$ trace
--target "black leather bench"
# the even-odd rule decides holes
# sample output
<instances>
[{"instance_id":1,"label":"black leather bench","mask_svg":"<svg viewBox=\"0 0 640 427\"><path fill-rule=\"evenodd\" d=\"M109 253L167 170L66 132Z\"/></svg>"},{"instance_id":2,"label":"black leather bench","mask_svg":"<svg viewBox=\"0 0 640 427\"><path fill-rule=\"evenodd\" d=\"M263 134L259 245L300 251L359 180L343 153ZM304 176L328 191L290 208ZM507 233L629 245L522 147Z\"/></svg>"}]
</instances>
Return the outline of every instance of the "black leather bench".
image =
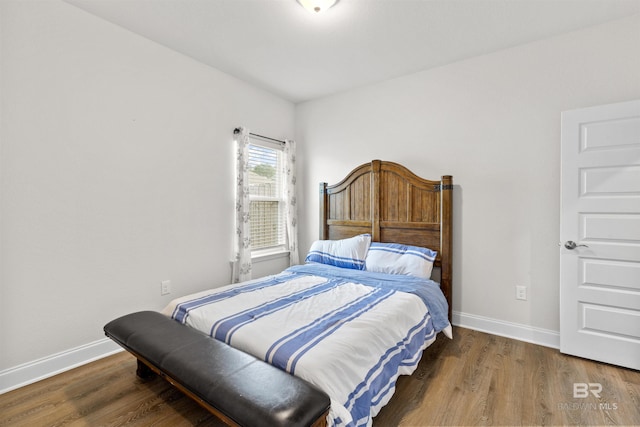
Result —
<instances>
[{"instance_id":1,"label":"black leather bench","mask_svg":"<svg viewBox=\"0 0 640 427\"><path fill-rule=\"evenodd\" d=\"M144 378L150 375L158 374L228 424L251 427L267 426L272 427L283 426L324 426L330 403L328 395L311 384L250 355L212 338L188 326L183 325L157 312L143 311L126 315L110 322L104 328L106 335L138 358L138 375Z\"/></svg>"}]
</instances>

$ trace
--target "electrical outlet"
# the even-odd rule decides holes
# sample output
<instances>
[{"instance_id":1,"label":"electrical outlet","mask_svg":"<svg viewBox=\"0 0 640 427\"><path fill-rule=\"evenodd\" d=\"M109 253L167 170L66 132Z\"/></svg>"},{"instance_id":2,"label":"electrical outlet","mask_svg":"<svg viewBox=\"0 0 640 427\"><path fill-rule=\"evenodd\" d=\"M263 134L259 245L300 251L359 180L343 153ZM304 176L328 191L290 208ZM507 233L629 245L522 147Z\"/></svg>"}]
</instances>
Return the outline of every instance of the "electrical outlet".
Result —
<instances>
[{"instance_id":1,"label":"electrical outlet","mask_svg":"<svg viewBox=\"0 0 640 427\"><path fill-rule=\"evenodd\" d=\"M521 300L527 300L527 287L525 286L516 286L516 299Z\"/></svg>"},{"instance_id":2,"label":"electrical outlet","mask_svg":"<svg viewBox=\"0 0 640 427\"><path fill-rule=\"evenodd\" d=\"M171 293L171 282L170 280L166 280L161 282L161 295L166 295Z\"/></svg>"}]
</instances>

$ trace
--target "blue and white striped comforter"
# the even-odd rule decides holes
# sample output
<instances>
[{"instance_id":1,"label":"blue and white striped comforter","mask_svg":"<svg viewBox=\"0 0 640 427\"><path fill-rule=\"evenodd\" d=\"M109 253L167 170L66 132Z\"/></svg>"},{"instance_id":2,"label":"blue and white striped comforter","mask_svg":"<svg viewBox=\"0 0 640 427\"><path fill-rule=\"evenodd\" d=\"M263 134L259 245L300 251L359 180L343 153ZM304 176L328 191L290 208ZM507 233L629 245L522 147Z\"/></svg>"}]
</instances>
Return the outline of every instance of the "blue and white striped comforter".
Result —
<instances>
[{"instance_id":1,"label":"blue and white striped comforter","mask_svg":"<svg viewBox=\"0 0 640 427\"><path fill-rule=\"evenodd\" d=\"M404 276L380 274L321 265L308 264L292 267L277 275L207 291L174 300L162 312L167 315L308 381L325 391L331 397L330 426L370 426L373 418L394 393L397 376L414 372L424 349L435 340L437 332L442 330L451 338L451 328L447 319L447 304L436 282Z\"/></svg>"}]
</instances>

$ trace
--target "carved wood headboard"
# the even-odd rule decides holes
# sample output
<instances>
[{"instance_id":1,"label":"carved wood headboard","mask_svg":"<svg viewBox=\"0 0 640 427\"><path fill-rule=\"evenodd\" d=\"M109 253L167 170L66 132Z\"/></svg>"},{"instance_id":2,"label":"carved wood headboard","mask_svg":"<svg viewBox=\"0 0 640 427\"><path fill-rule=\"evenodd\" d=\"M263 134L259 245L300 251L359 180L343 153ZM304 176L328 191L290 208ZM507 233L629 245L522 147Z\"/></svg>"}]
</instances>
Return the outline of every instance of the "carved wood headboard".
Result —
<instances>
[{"instance_id":1,"label":"carved wood headboard","mask_svg":"<svg viewBox=\"0 0 640 427\"><path fill-rule=\"evenodd\" d=\"M354 169L341 181L334 185L320 183L320 239L342 239L365 233L371 233L373 241L398 243L419 246L437 250L438 254L435 265L441 269L441 288L449 304L449 317L451 321L452 303L451 296L452 286L451 282L452 202L452 176L446 175L437 181L427 180L419 177L403 166L392 162L373 160Z\"/></svg>"}]
</instances>

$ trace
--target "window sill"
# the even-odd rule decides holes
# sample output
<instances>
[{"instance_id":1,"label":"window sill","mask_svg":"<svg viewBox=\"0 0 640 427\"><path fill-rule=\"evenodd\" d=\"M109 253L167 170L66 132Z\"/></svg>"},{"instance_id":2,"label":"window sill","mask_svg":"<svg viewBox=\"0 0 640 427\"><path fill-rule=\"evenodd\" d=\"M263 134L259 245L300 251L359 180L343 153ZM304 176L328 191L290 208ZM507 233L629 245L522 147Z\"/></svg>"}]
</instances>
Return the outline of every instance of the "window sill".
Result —
<instances>
[{"instance_id":1,"label":"window sill","mask_svg":"<svg viewBox=\"0 0 640 427\"><path fill-rule=\"evenodd\" d=\"M290 252L287 250L280 248L273 249L261 250L252 252L252 256L251 257L252 261L259 262L288 257Z\"/></svg>"}]
</instances>

